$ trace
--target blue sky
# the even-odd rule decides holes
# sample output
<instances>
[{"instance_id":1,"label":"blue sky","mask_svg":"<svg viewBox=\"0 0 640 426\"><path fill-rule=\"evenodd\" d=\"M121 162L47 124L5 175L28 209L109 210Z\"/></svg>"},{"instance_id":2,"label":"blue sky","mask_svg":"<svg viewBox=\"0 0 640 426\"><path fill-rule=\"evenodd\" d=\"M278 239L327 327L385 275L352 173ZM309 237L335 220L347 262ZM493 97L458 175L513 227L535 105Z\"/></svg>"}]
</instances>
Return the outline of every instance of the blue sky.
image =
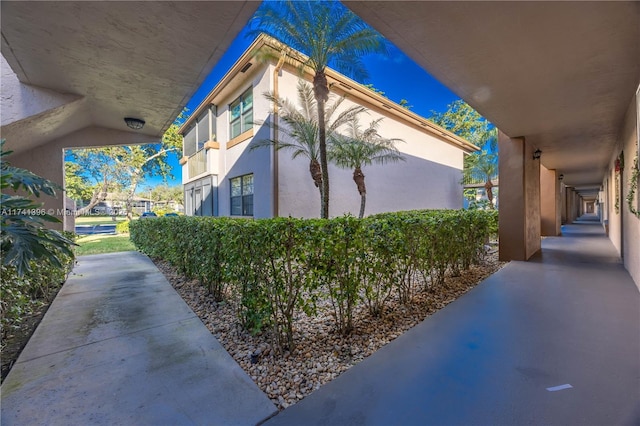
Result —
<instances>
[{"instance_id":1,"label":"blue sky","mask_svg":"<svg viewBox=\"0 0 640 426\"><path fill-rule=\"evenodd\" d=\"M362 58L370 78L362 83L368 84L372 83L376 89L385 92L385 96L398 103L401 99L406 99L412 107L412 111L422 116L429 117L432 111L445 111L448 105L459 98L427 73L395 46L389 43L388 56L374 55ZM206 96L253 41L253 37L247 37L248 31L246 27L236 38L198 90L187 104L188 112L193 112ZM181 168L178 162L178 155L171 155L169 161L173 171L174 179L168 181L169 185L181 185ZM141 189L163 183L160 178L149 178L141 185Z\"/></svg>"}]
</instances>

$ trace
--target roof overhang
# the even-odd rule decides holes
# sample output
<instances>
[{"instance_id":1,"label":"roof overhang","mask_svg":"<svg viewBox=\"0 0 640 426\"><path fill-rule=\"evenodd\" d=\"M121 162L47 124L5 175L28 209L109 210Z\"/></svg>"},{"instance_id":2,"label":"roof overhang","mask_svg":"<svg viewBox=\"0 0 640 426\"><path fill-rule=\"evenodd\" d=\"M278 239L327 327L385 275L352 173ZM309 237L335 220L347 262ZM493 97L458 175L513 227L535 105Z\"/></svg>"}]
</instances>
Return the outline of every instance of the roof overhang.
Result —
<instances>
[{"instance_id":1,"label":"roof overhang","mask_svg":"<svg viewBox=\"0 0 640 426\"><path fill-rule=\"evenodd\" d=\"M514 137L524 136L533 146L542 151L541 164L562 173L566 184L580 186L601 184L608 166L626 113L640 81L640 3L628 1L596 2L484 2L346 1L346 5L411 57L420 65L508 135Z\"/></svg>"},{"instance_id":2,"label":"roof overhang","mask_svg":"<svg viewBox=\"0 0 640 426\"><path fill-rule=\"evenodd\" d=\"M190 128L202 111L210 105L218 103L217 99L223 98L241 82L237 77L246 70L248 64L258 65L270 62L276 64L281 54L286 54L285 66L292 72L298 73L303 70L302 76L308 81L313 81L313 70L309 67L302 67L308 61L305 55L268 36L261 34L254 41L244 52L182 125L178 132L183 134ZM328 67L325 72L327 76L327 81L333 93L342 96L346 96L367 108L373 109L385 116L392 118L460 149L464 152L469 153L479 150L477 146L404 107Z\"/></svg>"},{"instance_id":3,"label":"roof overhang","mask_svg":"<svg viewBox=\"0 0 640 426\"><path fill-rule=\"evenodd\" d=\"M25 95L56 99L51 108L7 122L3 118L2 131L8 147L17 153L28 150L88 126L93 126L129 131L123 119L128 116L143 119L147 124L137 132L159 138L181 111L227 48L260 4L254 1L174 2L129 1L123 2L99 2L75 1L63 2L1 1L2 54L15 75L3 70L3 83L13 79L23 84L18 93ZM3 87L3 114L15 107L15 93L6 93Z\"/></svg>"}]
</instances>

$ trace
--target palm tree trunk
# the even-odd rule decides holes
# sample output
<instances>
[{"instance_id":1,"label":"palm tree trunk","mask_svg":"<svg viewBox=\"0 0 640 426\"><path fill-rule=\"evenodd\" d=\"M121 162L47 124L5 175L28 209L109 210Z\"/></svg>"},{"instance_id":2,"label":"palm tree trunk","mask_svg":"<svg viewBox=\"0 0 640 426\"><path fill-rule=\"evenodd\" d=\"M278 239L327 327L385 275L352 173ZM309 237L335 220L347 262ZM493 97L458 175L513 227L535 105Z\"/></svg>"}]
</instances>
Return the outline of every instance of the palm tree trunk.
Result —
<instances>
[{"instance_id":1,"label":"palm tree trunk","mask_svg":"<svg viewBox=\"0 0 640 426\"><path fill-rule=\"evenodd\" d=\"M493 194L492 189L493 185L490 179L488 179L484 185L489 203L490 209L494 209L493 200Z\"/></svg>"},{"instance_id":2,"label":"palm tree trunk","mask_svg":"<svg viewBox=\"0 0 640 426\"><path fill-rule=\"evenodd\" d=\"M321 167L317 160L315 159L311 159L309 167L310 173L316 187L321 188L322 184L322 174Z\"/></svg>"},{"instance_id":3,"label":"palm tree trunk","mask_svg":"<svg viewBox=\"0 0 640 426\"><path fill-rule=\"evenodd\" d=\"M329 185L328 166L326 140L325 105L328 98L329 91L326 76L324 71L317 71L314 77L314 94L317 103L318 117L319 149L320 164L322 173L321 210L321 218L329 218Z\"/></svg>"},{"instance_id":4,"label":"palm tree trunk","mask_svg":"<svg viewBox=\"0 0 640 426\"><path fill-rule=\"evenodd\" d=\"M355 167L353 174L353 179L357 186L359 193L361 196L361 202L359 216L362 219L364 215L366 202L366 188L364 179L365 177L360 167Z\"/></svg>"}]
</instances>

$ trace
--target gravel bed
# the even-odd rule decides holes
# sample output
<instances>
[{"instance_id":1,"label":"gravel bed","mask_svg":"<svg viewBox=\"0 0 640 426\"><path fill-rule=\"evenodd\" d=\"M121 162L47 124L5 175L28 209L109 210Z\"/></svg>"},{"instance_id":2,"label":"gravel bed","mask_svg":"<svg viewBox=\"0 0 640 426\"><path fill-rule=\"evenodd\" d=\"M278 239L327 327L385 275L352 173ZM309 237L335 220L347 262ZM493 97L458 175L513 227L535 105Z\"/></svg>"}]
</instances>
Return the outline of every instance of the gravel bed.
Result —
<instances>
[{"instance_id":1,"label":"gravel bed","mask_svg":"<svg viewBox=\"0 0 640 426\"><path fill-rule=\"evenodd\" d=\"M491 251L480 265L475 265L457 277L447 276L445 290L416 292L410 304L401 304L393 295L382 318L372 317L365 306L359 307L354 316L355 329L348 337L336 333L329 303L320 303L316 317L310 317L302 313L296 318L294 339L297 345L295 351L276 356L271 349L268 333L253 335L241 329L238 323L234 307L227 303L217 303L197 281L186 279L167 263L155 260L156 265L176 290L228 352L275 404L281 410L295 403L330 381L429 316L468 291L484 279L502 267L504 263L498 261L496 249Z\"/></svg>"}]
</instances>

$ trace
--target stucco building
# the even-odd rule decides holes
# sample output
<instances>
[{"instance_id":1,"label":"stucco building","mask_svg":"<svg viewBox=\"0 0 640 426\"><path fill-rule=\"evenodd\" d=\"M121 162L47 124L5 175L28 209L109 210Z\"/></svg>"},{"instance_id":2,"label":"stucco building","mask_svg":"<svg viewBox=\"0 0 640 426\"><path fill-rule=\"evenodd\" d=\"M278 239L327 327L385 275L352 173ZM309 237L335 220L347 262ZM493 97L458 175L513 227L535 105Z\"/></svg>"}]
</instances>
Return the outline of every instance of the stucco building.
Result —
<instances>
[{"instance_id":1,"label":"stucco building","mask_svg":"<svg viewBox=\"0 0 640 426\"><path fill-rule=\"evenodd\" d=\"M252 142L266 139L281 140L288 137L268 124L275 119L273 105L263 94L270 92L297 104L297 88L300 77L299 67L303 55L262 34L246 50L179 130L184 135L183 180L185 191L185 213L192 215L246 216L258 218L278 216L319 217L320 207L319 193L310 176L308 158L291 159L291 152L270 147L251 150ZM364 126L374 119L382 118L378 132L382 137L403 139L396 146L405 158L404 162L363 167L367 186L367 214L391 211L432 208L462 208L462 156L479 148L337 72L327 69L328 80L333 97L347 96L339 111L355 105L365 107L367 111L358 116ZM352 177L352 171L330 165L330 216L337 216L347 213L358 215L360 198ZM271 60L258 59L257 51L271 52ZM303 77L310 82L312 75L307 69Z\"/></svg>"}]
</instances>

